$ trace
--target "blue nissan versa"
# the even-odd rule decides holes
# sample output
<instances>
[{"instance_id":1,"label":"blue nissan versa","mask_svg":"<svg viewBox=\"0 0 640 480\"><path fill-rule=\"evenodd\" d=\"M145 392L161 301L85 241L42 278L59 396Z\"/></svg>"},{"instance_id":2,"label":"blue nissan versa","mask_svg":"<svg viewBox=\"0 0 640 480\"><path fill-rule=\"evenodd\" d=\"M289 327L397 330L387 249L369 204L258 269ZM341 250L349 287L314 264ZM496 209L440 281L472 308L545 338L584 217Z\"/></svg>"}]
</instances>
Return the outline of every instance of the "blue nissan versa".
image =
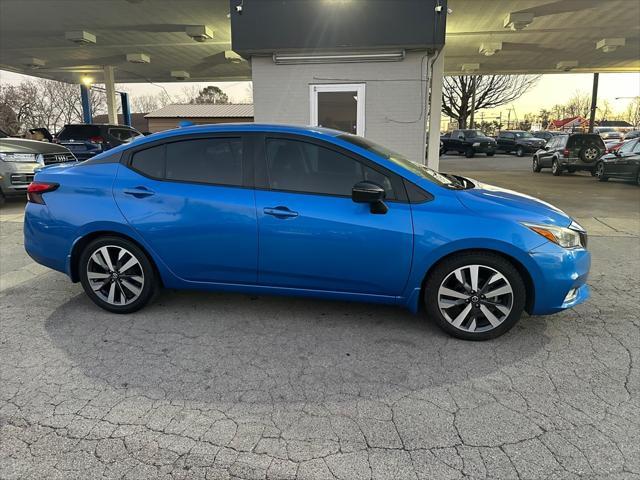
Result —
<instances>
[{"instance_id":1,"label":"blue nissan versa","mask_svg":"<svg viewBox=\"0 0 640 480\"><path fill-rule=\"evenodd\" d=\"M360 137L328 129L253 124L186 127L134 140L79 164L44 167L29 186L24 228L26 250L35 261L66 274L75 282L80 281L88 296L99 306L114 313L130 313L146 305L160 288L225 290L262 294L283 294L403 305L415 313L422 307L437 324L455 337L478 340L495 337L511 329L525 310L532 314L551 314L585 301L589 294L586 281L590 265L586 232L565 213L537 199L458 176L438 173Z\"/></svg>"}]
</instances>

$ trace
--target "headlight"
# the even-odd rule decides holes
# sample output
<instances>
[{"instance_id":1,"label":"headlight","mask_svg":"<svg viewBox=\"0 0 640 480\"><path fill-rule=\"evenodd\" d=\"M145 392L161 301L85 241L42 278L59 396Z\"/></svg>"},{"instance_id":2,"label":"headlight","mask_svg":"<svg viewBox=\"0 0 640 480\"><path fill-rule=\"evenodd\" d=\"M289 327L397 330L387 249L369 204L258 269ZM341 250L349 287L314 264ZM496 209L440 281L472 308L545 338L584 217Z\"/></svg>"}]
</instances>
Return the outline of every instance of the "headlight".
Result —
<instances>
[{"instance_id":1,"label":"headlight","mask_svg":"<svg viewBox=\"0 0 640 480\"><path fill-rule=\"evenodd\" d=\"M36 161L36 154L20 153L0 153L0 159L6 162L14 162L35 163Z\"/></svg>"},{"instance_id":2,"label":"headlight","mask_svg":"<svg viewBox=\"0 0 640 480\"><path fill-rule=\"evenodd\" d=\"M582 247L586 248L586 235L583 229L577 223L573 222L569 227L562 227L524 223L523 225L554 243L555 243L564 248L573 248ZM583 243L582 237L585 239Z\"/></svg>"},{"instance_id":3,"label":"headlight","mask_svg":"<svg viewBox=\"0 0 640 480\"><path fill-rule=\"evenodd\" d=\"M480 146L480 142L476 142L471 145L474 147L478 147Z\"/></svg>"}]
</instances>

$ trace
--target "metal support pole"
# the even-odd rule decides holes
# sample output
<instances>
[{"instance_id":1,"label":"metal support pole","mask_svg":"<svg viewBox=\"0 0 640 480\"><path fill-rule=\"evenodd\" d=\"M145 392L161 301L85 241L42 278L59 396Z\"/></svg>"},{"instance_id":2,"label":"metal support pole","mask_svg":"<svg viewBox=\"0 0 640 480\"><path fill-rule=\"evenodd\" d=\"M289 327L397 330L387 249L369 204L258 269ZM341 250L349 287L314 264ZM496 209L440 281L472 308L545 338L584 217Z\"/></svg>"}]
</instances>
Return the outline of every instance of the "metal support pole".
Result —
<instances>
[{"instance_id":1,"label":"metal support pole","mask_svg":"<svg viewBox=\"0 0 640 480\"><path fill-rule=\"evenodd\" d=\"M430 89L429 118L428 143L427 166L437 171L439 167L440 134L441 118L442 99L444 68L444 46L433 63L431 75Z\"/></svg>"},{"instance_id":2,"label":"metal support pole","mask_svg":"<svg viewBox=\"0 0 640 480\"><path fill-rule=\"evenodd\" d=\"M92 116L90 100L90 87L84 84L80 84L80 89L82 108L83 118L83 122L87 124L92 123Z\"/></svg>"},{"instance_id":3,"label":"metal support pole","mask_svg":"<svg viewBox=\"0 0 640 480\"><path fill-rule=\"evenodd\" d=\"M593 134L597 104L598 87L599 73L593 73L593 82L590 111L589 126L588 132Z\"/></svg>"},{"instance_id":4,"label":"metal support pole","mask_svg":"<svg viewBox=\"0 0 640 480\"><path fill-rule=\"evenodd\" d=\"M129 99L128 93L124 92L120 92L122 110L123 122L126 126L131 126L131 117Z\"/></svg>"},{"instance_id":5,"label":"metal support pole","mask_svg":"<svg viewBox=\"0 0 640 480\"><path fill-rule=\"evenodd\" d=\"M475 110L476 100L476 84L477 78L474 74L472 77L472 93L471 106L470 121L469 128L474 129Z\"/></svg>"},{"instance_id":6,"label":"metal support pole","mask_svg":"<svg viewBox=\"0 0 640 480\"><path fill-rule=\"evenodd\" d=\"M117 124L117 113L115 97L114 67L110 66L104 66L104 78L106 94L107 108L108 122L111 124Z\"/></svg>"}]
</instances>

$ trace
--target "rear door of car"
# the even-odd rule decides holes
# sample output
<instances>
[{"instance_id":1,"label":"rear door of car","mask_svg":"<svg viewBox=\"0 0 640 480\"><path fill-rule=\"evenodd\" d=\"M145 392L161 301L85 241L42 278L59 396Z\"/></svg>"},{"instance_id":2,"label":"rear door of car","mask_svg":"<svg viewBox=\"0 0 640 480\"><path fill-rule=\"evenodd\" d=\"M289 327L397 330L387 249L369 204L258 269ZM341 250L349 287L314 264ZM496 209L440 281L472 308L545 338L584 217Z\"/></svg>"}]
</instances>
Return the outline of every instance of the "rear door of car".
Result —
<instances>
[{"instance_id":1,"label":"rear door of car","mask_svg":"<svg viewBox=\"0 0 640 480\"><path fill-rule=\"evenodd\" d=\"M181 137L143 145L128 152L120 166L114 187L114 196L119 207L130 224L142 237L148 245L177 276L187 281L238 284L255 284L257 277L257 225L254 192L252 188L253 167L251 149L246 136L230 133L227 134Z\"/></svg>"},{"instance_id":2,"label":"rear door of car","mask_svg":"<svg viewBox=\"0 0 640 480\"><path fill-rule=\"evenodd\" d=\"M305 137L282 135L266 135L257 149L256 168L256 202L259 231L259 283L266 286L334 292L396 296L402 293L409 275L413 245L413 227L410 207L401 177L387 171L374 163L329 143ZM354 203L351 197L352 186L362 180L375 182L386 190L388 211L383 214L372 213L370 204Z\"/></svg>"},{"instance_id":3,"label":"rear door of car","mask_svg":"<svg viewBox=\"0 0 640 480\"><path fill-rule=\"evenodd\" d=\"M501 132L498 137L497 141L498 149L508 152L512 151L515 147L515 137L513 133L509 132Z\"/></svg>"},{"instance_id":4,"label":"rear door of car","mask_svg":"<svg viewBox=\"0 0 640 480\"><path fill-rule=\"evenodd\" d=\"M607 165L607 174L623 177L635 178L637 169L638 159L640 156L640 142L636 139L624 143L618 150L616 160Z\"/></svg>"}]
</instances>

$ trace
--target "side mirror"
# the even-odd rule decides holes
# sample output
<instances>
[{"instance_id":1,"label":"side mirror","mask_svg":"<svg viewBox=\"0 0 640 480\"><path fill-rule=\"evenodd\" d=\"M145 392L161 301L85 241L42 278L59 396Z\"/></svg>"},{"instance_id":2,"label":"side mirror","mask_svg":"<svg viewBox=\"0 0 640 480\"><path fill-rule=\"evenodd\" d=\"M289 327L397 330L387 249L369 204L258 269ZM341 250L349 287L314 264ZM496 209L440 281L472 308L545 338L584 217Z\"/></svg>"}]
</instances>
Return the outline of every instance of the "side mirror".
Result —
<instances>
[{"instance_id":1,"label":"side mirror","mask_svg":"<svg viewBox=\"0 0 640 480\"><path fill-rule=\"evenodd\" d=\"M368 181L361 181L354 185L352 189L352 200L356 203L369 203L371 213L378 214L387 214L388 208L384 202L385 194L385 190L378 184Z\"/></svg>"},{"instance_id":2,"label":"side mirror","mask_svg":"<svg viewBox=\"0 0 640 480\"><path fill-rule=\"evenodd\" d=\"M463 134L459 134L461 135L458 135L458 139L462 140L466 139L465 138Z\"/></svg>"}]
</instances>

